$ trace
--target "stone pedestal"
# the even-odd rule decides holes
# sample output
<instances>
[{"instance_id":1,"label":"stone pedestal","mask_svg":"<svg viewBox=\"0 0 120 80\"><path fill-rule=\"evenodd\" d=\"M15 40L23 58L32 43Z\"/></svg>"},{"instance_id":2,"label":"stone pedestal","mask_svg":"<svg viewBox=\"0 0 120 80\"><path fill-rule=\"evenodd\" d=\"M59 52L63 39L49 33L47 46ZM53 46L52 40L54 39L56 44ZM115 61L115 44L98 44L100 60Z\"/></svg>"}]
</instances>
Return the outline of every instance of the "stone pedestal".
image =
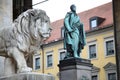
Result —
<instances>
[{"instance_id":1,"label":"stone pedestal","mask_svg":"<svg viewBox=\"0 0 120 80\"><path fill-rule=\"evenodd\" d=\"M16 68L15 65L16 67L14 60L11 58L1 57L0 55L0 78L2 76L6 76L11 75L17 73L15 72Z\"/></svg>"},{"instance_id":2,"label":"stone pedestal","mask_svg":"<svg viewBox=\"0 0 120 80\"><path fill-rule=\"evenodd\" d=\"M5 58L0 56L0 77L4 75L4 60Z\"/></svg>"},{"instance_id":3,"label":"stone pedestal","mask_svg":"<svg viewBox=\"0 0 120 80\"><path fill-rule=\"evenodd\" d=\"M0 77L0 80L55 80L53 76L51 75L44 74L36 73L30 72L32 73L26 73L16 74L8 76Z\"/></svg>"},{"instance_id":4,"label":"stone pedestal","mask_svg":"<svg viewBox=\"0 0 120 80\"><path fill-rule=\"evenodd\" d=\"M57 66L59 66L60 76L60 80L91 80L91 75L92 63L91 65L90 60L78 58L71 58L64 60L60 61L60 64Z\"/></svg>"},{"instance_id":5,"label":"stone pedestal","mask_svg":"<svg viewBox=\"0 0 120 80\"><path fill-rule=\"evenodd\" d=\"M16 72L15 73L16 67L14 60L11 58L5 58L4 65L4 76L11 75L11 74L15 74Z\"/></svg>"}]
</instances>

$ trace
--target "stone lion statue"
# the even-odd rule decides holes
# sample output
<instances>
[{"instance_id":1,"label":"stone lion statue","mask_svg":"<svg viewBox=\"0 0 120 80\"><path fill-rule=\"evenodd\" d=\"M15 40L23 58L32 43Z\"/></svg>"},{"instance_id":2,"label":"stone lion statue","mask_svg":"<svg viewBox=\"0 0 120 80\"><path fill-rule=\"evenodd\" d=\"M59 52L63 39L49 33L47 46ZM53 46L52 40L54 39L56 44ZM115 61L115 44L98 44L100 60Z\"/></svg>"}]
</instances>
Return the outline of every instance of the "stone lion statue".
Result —
<instances>
[{"instance_id":1,"label":"stone lion statue","mask_svg":"<svg viewBox=\"0 0 120 80\"><path fill-rule=\"evenodd\" d=\"M44 40L46 40L50 35L51 30L50 21L49 17L46 15L45 11L37 9L30 9L26 11L19 15L17 19L15 20L14 21L12 26L10 27L4 27L0 29L0 56L9 57L13 58L16 61L17 65L17 73L30 72L32 70L31 68L27 66L25 58L25 55L29 55L29 54L37 51L38 49L39 51L40 46Z\"/></svg>"}]
</instances>

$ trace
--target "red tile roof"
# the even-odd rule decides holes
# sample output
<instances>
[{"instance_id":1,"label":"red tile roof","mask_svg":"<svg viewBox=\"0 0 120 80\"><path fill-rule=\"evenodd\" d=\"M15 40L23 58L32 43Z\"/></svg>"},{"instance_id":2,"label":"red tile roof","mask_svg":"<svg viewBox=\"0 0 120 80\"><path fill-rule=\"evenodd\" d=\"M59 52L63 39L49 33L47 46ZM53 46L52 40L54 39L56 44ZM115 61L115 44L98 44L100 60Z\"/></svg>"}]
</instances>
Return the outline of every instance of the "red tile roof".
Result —
<instances>
[{"instance_id":1,"label":"red tile roof","mask_svg":"<svg viewBox=\"0 0 120 80\"><path fill-rule=\"evenodd\" d=\"M88 10L77 14L80 16L81 21L84 25L85 31L90 31L90 27L89 20L90 18L96 16L100 17L105 18L104 22L99 25L99 28L106 27L108 25L109 25L113 24L113 20L112 7L112 2L109 2L109 3L99 6L89 10ZM52 23L51 22L52 29L53 29L51 33L51 37L46 41L47 43L52 42L58 40L62 39L61 38L61 29L63 26L63 19L61 19L56 21Z\"/></svg>"}]
</instances>

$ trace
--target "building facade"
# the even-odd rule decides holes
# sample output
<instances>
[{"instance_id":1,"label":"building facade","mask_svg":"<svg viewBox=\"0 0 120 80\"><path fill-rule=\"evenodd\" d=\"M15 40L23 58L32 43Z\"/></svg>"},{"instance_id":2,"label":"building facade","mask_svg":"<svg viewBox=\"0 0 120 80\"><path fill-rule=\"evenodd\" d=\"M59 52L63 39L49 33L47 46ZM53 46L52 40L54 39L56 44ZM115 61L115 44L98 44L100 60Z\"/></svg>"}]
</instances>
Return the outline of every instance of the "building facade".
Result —
<instances>
[{"instance_id":1,"label":"building facade","mask_svg":"<svg viewBox=\"0 0 120 80\"><path fill-rule=\"evenodd\" d=\"M80 54L81 57L87 59L91 60L92 65L93 63L92 73L92 77L91 75L92 80L117 80L116 74L117 76L116 69L115 53L114 35L113 17L112 10L112 2L105 4L94 8L77 14L80 16L81 22L83 22L86 33L86 39L87 43L86 45ZM56 80L59 80L59 69L57 65L58 65L60 60L64 59L66 50L63 49L63 41L64 37L63 33L64 29L63 24L63 19L55 21L51 24L53 28L53 30L51 34L51 36L41 47L40 54L34 54L33 57L33 68L35 72L50 74L54 76Z\"/></svg>"}]
</instances>

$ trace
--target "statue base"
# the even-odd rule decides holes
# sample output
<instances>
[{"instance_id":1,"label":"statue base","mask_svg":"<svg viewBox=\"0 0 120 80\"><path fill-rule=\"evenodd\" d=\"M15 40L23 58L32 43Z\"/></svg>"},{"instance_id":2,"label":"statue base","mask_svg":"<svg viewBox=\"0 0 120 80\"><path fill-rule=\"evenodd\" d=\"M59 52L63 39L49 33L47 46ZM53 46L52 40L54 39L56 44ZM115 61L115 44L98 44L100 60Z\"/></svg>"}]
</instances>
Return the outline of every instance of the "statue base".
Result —
<instances>
[{"instance_id":1,"label":"statue base","mask_svg":"<svg viewBox=\"0 0 120 80\"><path fill-rule=\"evenodd\" d=\"M70 59L61 60L59 65L57 66L59 66L60 76L60 80L91 80L91 75L92 65L90 61L90 60L79 58L68 58Z\"/></svg>"},{"instance_id":2,"label":"statue base","mask_svg":"<svg viewBox=\"0 0 120 80\"><path fill-rule=\"evenodd\" d=\"M15 69L16 71L16 66L14 60L12 58L8 58L0 56L0 77L5 76L11 75L16 73L16 72Z\"/></svg>"},{"instance_id":3,"label":"statue base","mask_svg":"<svg viewBox=\"0 0 120 80\"><path fill-rule=\"evenodd\" d=\"M43 74L31 72L29 73L23 73L15 74L8 76L0 77L0 80L55 80L53 76L51 75Z\"/></svg>"}]
</instances>

